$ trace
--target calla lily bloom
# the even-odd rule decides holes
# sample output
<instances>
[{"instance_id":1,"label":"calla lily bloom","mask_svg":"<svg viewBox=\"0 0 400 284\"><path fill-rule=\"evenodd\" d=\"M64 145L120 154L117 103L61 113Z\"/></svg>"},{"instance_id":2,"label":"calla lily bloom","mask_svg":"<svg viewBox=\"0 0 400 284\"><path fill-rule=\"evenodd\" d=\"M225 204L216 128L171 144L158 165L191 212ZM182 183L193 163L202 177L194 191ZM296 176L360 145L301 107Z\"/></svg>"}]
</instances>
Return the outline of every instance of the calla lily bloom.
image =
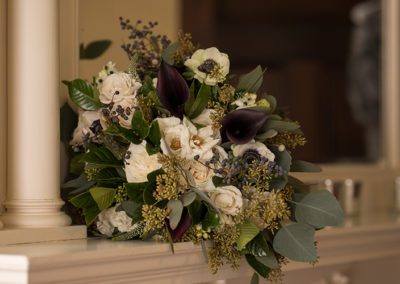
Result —
<instances>
[{"instance_id":1,"label":"calla lily bloom","mask_svg":"<svg viewBox=\"0 0 400 284\"><path fill-rule=\"evenodd\" d=\"M253 139L256 135L259 130L265 122L267 118L267 114L259 111L248 109L237 109L227 114L222 120L222 125L221 132L222 142L230 141L236 144L243 144L247 143Z\"/></svg>"},{"instance_id":2,"label":"calla lily bloom","mask_svg":"<svg viewBox=\"0 0 400 284\"><path fill-rule=\"evenodd\" d=\"M158 74L157 87L157 93L160 101L165 108L170 111L172 115L177 116L175 117L183 118L184 108L184 103L188 100L189 96L189 90L188 86L186 82L180 73L172 66L162 61L159 70Z\"/></svg>"}]
</instances>

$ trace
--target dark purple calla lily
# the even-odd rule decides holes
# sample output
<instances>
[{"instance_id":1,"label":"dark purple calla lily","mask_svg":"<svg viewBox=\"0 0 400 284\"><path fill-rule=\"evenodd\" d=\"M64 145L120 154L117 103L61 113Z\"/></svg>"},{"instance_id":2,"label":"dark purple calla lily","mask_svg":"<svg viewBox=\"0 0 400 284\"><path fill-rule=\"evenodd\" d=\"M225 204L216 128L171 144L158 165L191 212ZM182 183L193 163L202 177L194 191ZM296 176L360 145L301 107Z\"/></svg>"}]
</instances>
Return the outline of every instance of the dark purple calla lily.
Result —
<instances>
[{"instance_id":1,"label":"dark purple calla lily","mask_svg":"<svg viewBox=\"0 0 400 284\"><path fill-rule=\"evenodd\" d=\"M188 100L189 96L189 90L188 86L186 82L180 73L172 66L162 61L158 72L157 93L160 101L164 107L170 111L172 115L182 118L184 111L184 103Z\"/></svg>"},{"instance_id":2,"label":"dark purple calla lily","mask_svg":"<svg viewBox=\"0 0 400 284\"><path fill-rule=\"evenodd\" d=\"M222 121L222 125L221 132L222 142L227 142L228 140L236 144L243 144L247 143L253 139L256 135L258 131L263 125L267 118L267 114L259 111L247 109L239 109L229 113L223 117Z\"/></svg>"},{"instance_id":3,"label":"dark purple calla lily","mask_svg":"<svg viewBox=\"0 0 400 284\"><path fill-rule=\"evenodd\" d=\"M174 242L175 242L181 238L186 232L190 227L192 224L192 219L188 212L189 211L185 208L182 214L181 220L180 221L176 229L171 232L172 238ZM169 223L168 226L169 228Z\"/></svg>"}]
</instances>

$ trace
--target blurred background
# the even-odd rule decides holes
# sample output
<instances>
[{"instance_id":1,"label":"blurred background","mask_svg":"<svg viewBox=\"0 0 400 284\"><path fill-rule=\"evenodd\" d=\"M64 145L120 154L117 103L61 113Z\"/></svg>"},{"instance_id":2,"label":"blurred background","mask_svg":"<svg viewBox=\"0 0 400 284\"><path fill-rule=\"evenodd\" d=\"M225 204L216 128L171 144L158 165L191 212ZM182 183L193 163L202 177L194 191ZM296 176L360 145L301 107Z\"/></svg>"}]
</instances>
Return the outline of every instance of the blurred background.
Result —
<instances>
[{"instance_id":1,"label":"blurred background","mask_svg":"<svg viewBox=\"0 0 400 284\"><path fill-rule=\"evenodd\" d=\"M128 67L126 55L120 47L122 43L129 41L128 34L120 29L118 17L122 16L134 22L138 20L159 22L158 31L174 40L179 29L192 33L194 42L204 48L215 46L230 56L232 74L246 73L258 64L267 69L263 86L261 91L276 96L282 107L288 108L293 119L300 121L308 141L305 147L297 150L296 156L300 159L321 163L335 163L342 162L371 163L379 161L381 156L380 97L380 48L381 44L380 21L380 1L342 0L315 1L311 0L282 0L278 1L238 0L170 0L158 1L152 0L120 1L96 0L79 0L79 41L84 44L106 39L111 41L111 46L98 58L80 60L79 75L91 79L111 58L121 70Z\"/></svg>"}]
</instances>

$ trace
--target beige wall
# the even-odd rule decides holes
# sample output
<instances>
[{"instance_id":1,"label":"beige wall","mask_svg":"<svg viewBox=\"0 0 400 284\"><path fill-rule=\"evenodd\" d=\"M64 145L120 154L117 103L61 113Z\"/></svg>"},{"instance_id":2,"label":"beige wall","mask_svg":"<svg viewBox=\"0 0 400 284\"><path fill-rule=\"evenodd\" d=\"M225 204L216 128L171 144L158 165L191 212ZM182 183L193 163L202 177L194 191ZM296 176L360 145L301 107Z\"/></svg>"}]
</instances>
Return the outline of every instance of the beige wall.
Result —
<instances>
[{"instance_id":1,"label":"beige wall","mask_svg":"<svg viewBox=\"0 0 400 284\"><path fill-rule=\"evenodd\" d=\"M127 33L121 30L119 24L119 17L129 18L133 22L140 19L146 22L150 20L159 22L158 32L165 34L172 39L176 39L176 34L181 25L181 0L79 0L79 41L86 44L94 40L107 39L112 40L112 45L110 49L98 59L94 60L83 60L79 65L79 71L80 77L91 79L93 75L97 75L104 64L111 60L117 64L117 68L125 70L128 66L128 61L126 55L120 47L123 42L127 40Z\"/></svg>"},{"instance_id":2,"label":"beige wall","mask_svg":"<svg viewBox=\"0 0 400 284\"><path fill-rule=\"evenodd\" d=\"M1 205L5 198L6 182L6 108L7 104L6 99L6 38L6 0L0 0L0 214L3 208Z\"/></svg>"}]
</instances>

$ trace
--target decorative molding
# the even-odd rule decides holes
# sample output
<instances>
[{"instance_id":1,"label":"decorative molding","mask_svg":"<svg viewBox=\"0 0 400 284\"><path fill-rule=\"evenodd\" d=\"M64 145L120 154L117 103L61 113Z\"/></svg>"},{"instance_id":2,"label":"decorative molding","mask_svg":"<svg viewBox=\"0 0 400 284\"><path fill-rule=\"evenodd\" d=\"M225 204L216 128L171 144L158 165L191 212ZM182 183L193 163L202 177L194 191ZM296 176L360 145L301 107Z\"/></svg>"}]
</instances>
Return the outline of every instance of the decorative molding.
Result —
<instances>
[{"instance_id":1,"label":"decorative molding","mask_svg":"<svg viewBox=\"0 0 400 284\"><path fill-rule=\"evenodd\" d=\"M201 248L190 243L179 243L175 245L175 254L171 253L169 244L161 243L134 241L118 242L96 239L30 244L0 247L0 283L26 283L26 278L31 283L105 283L192 283L251 276L251 269L243 262L239 270L234 271L225 266L216 276L209 273ZM309 264L290 262L285 269L285 273L307 269L314 269L341 264L359 262L396 256L400 256L400 225L389 224L364 227L329 229L318 232L320 260L315 268Z\"/></svg>"}]
</instances>

